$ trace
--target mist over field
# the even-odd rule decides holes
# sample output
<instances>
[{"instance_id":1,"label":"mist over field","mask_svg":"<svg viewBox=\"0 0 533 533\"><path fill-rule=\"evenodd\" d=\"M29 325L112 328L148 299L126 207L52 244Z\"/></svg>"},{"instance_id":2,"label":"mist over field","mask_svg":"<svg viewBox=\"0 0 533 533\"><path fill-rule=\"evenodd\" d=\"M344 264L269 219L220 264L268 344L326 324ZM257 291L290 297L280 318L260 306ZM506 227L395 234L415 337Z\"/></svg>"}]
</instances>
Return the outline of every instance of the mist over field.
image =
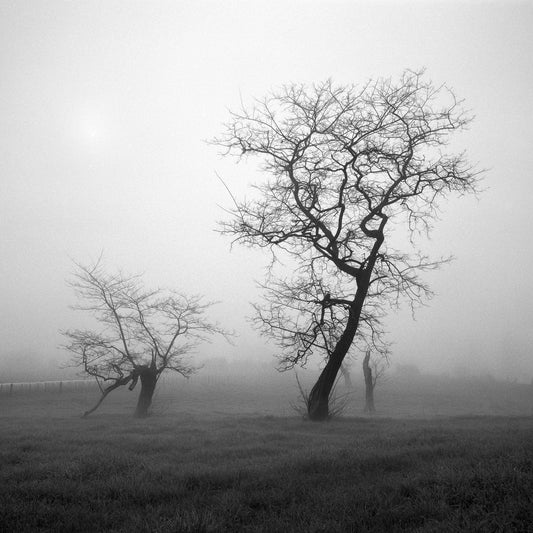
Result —
<instances>
[{"instance_id":1,"label":"mist over field","mask_svg":"<svg viewBox=\"0 0 533 533\"><path fill-rule=\"evenodd\" d=\"M230 4L181 2L126 5L122 2L71 4L56 3L4 2L1 8L1 178L1 286L2 290L0 368L3 374L13 366L30 374L36 358L44 370L65 359L59 330L80 326L84 319L68 309L75 301L66 281L73 271L72 259L87 265L97 260L103 250L108 269L145 274L147 284L200 293L220 302L211 314L240 335L228 356L269 358L277 350L259 337L245 320L259 294L254 280L261 280L270 257L259 250L233 246L214 231L232 201L214 172L219 173L237 198L249 194L248 183L261 181L262 174L253 161L238 165L204 142L219 134L228 110L289 82L313 83L329 78L336 82L363 84L368 78L397 76L406 68L426 67L429 79L452 87L476 116L469 129L453 141L480 168L487 169L479 197L452 198L443 206L430 240L420 247L437 257L453 254L456 261L426 276L437 296L412 319L408 307L390 314L386 323L395 363L412 363L428 373L452 372L460 368L472 374L530 381L533 374L531 311L533 285L526 269L532 258L527 202L531 196L531 94L532 70L526 50L530 47L531 6L526 2L492 3L482 9L477 3L334 4L326 10L317 2ZM218 342L201 350L206 357L229 351L226 346Z\"/></svg>"},{"instance_id":2,"label":"mist over field","mask_svg":"<svg viewBox=\"0 0 533 533\"><path fill-rule=\"evenodd\" d=\"M216 377L205 372L187 382L164 379L156 394L149 419L131 418L135 392L120 390L89 419L78 416L99 396L94 383L65 383L61 392L57 383L10 390L0 386L2 445L0 449L0 524L11 531L148 531L316 531L434 531L436 527L447 531L476 530L527 531L533 518L530 496L533 488L531 386L503 382L394 374L376 389L376 416L363 415L364 394L362 380L354 380L354 390L348 390L340 383L337 391L339 398L348 393L348 404L342 415L320 425L302 419L302 401L295 390L294 376L274 374L265 366L252 377L220 372ZM315 376L300 372L302 386L310 385Z\"/></svg>"},{"instance_id":3,"label":"mist over field","mask_svg":"<svg viewBox=\"0 0 533 533\"><path fill-rule=\"evenodd\" d=\"M532 36L533 4L523 1L500 2L407 0L263 1L7 1L0 3L0 527L0 531L300 532L393 531L529 531L533 522L533 352L530 200L533 196L533 91Z\"/></svg>"}]
</instances>

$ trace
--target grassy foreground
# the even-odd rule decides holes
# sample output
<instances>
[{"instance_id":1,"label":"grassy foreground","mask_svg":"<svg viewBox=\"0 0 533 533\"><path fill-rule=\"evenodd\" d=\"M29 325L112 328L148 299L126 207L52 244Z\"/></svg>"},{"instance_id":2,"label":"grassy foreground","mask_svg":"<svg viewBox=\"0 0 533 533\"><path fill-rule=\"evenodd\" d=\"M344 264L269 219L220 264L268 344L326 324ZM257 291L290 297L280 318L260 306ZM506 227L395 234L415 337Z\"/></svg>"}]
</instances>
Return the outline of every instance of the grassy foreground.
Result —
<instances>
[{"instance_id":1,"label":"grassy foreground","mask_svg":"<svg viewBox=\"0 0 533 533\"><path fill-rule=\"evenodd\" d=\"M164 413L143 421L114 414L100 414L86 420L64 415L35 418L13 414L0 417L0 528L1 532L46 531L186 532L199 531L327 532L372 531L533 531L533 417L464 417L429 419L393 419L345 418L318 425L292 417L195 416Z\"/></svg>"}]
</instances>

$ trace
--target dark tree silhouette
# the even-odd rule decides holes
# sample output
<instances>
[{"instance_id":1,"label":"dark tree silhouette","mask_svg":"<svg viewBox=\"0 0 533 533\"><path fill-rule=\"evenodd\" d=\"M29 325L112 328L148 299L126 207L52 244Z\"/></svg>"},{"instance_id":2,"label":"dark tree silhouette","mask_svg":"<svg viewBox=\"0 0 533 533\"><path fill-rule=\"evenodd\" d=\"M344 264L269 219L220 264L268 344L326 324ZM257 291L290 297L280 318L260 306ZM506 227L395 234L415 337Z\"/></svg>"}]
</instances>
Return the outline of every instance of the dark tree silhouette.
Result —
<instances>
[{"instance_id":1,"label":"dark tree silhouette","mask_svg":"<svg viewBox=\"0 0 533 533\"><path fill-rule=\"evenodd\" d=\"M365 404L364 411L370 413L375 413L374 391L378 380L382 379L385 372L386 364L386 359L382 359L379 361L375 359L371 359L371 351L367 350L364 358L363 359L363 372L365 384Z\"/></svg>"},{"instance_id":2,"label":"dark tree silhouette","mask_svg":"<svg viewBox=\"0 0 533 533\"><path fill-rule=\"evenodd\" d=\"M470 120L451 90L424 80L423 72L406 71L397 82L386 79L370 82L363 87L336 86L330 81L311 87L290 85L232 116L223 135L214 141L229 154L259 156L268 178L256 187L252 200L236 201L230 219L222 223L221 231L248 245L271 248L275 262L280 254L291 257L296 271L294 278L276 277L271 269L265 283L266 303L258 306L256 319L263 332L274 337L281 347L281 367L286 368L305 363L312 350L322 350L326 365L309 396L309 417L314 420L325 420L329 414L329 398L342 362L355 341L360 339L370 346L386 301L395 304L405 295L413 305L430 295L429 287L418 277L421 271L436 268L448 259L434 261L414 251L410 244L400 251L392 247L391 232L405 229L412 241L420 231L429 232L441 199L451 194L476 192L477 174L462 155L448 155L442 152L451 133L466 127Z\"/></svg>"},{"instance_id":3,"label":"dark tree silhouette","mask_svg":"<svg viewBox=\"0 0 533 533\"><path fill-rule=\"evenodd\" d=\"M174 371L187 378L197 369L187 357L199 341L206 340L207 336L216 333L227 335L220 327L205 318L205 313L212 303L203 303L200 296L188 296L172 291L146 290L139 276L109 275L98 263L90 268L78 265L72 285L78 296L84 302L73 308L91 313L99 324L99 331L87 330L68 330L63 333L70 342L64 347L72 353L74 364L81 367L85 373L96 378L102 393L95 406L84 413L85 417L97 409L110 392L120 387L129 385L129 390L133 390L139 380L141 385L135 416L142 417L147 416L159 377L166 371Z\"/></svg>"}]
</instances>

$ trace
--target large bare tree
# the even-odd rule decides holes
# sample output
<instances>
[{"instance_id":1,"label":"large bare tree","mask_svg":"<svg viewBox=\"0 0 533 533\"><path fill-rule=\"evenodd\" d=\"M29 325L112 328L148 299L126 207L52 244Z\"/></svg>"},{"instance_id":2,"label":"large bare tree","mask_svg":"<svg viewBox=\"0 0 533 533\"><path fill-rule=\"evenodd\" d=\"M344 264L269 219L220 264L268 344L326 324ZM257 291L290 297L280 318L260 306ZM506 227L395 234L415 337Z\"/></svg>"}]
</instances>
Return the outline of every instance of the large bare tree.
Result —
<instances>
[{"instance_id":1,"label":"large bare tree","mask_svg":"<svg viewBox=\"0 0 533 533\"><path fill-rule=\"evenodd\" d=\"M81 302L73 308L91 313L98 324L98 330L68 330L63 333L69 341L65 348L72 353L74 364L81 367L84 372L97 380L102 393L96 405L83 414L87 416L98 408L109 393L120 387L129 385L129 390L133 390L139 380L141 384L135 415L141 417L147 416L158 380L164 371L174 371L188 378L197 368L187 357L197 344L213 333L226 334L219 326L209 321L204 314L212 303L203 303L201 296L188 296L173 291L145 290L140 276L128 276L121 274L107 274L99 262L90 268L78 264L71 284Z\"/></svg>"},{"instance_id":2,"label":"large bare tree","mask_svg":"<svg viewBox=\"0 0 533 533\"><path fill-rule=\"evenodd\" d=\"M418 277L421 271L437 268L444 260L432 260L417 252L410 244L399 250L392 246L393 231L405 230L413 242L418 233L430 230L440 201L450 193L476 193L477 173L462 154L448 154L444 152L450 134L467 126L471 119L450 89L427 82L423 72L406 71L397 81L381 79L362 86L336 86L330 80L313 86L290 85L232 114L223 135L214 141L228 154L260 157L266 179L256 186L251 199L236 201L229 220L222 223L222 231L247 245L270 248L275 256L292 257L288 264L296 266L294 276L275 276L271 271L265 283L266 301L257 307L256 319L265 333L273 335L280 345L282 368L304 363L312 351L321 350L326 361L320 376L310 393L309 415L312 420L325 420L329 415L328 401L341 364L358 337L370 344L387 300L396 304L405 295L413 304L430 295L429 287Z\"/></svg>"}]
</instances>

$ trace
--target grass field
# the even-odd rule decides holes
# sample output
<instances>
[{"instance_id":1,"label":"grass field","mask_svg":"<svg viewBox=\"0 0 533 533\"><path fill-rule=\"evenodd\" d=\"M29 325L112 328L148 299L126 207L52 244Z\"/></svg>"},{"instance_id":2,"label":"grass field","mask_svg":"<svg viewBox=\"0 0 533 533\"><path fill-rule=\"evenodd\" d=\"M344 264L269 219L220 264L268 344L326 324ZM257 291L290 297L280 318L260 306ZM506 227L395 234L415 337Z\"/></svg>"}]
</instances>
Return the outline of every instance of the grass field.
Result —
<instances>
[{"instance_id":1,"label":"grass field","mask_svg":"<svg viewBox=\"0 0 533 533\"><path fill-rule=\"evenodd\" d=\"M390 386L381 396L381 415L373 418L356 416L359 408L348 411L348 416L319 425L298 418L287 405L295 388L208 386L204 383L177 391L162 390L150 419L138 420L130 416L135 399L130 392L118 395L88 420L78 416L95 397L91 391L4 396L0 397L0 530L5 532L34 531L144 531L148 532L237 531L289 532L398 531L533 531L533 418L531 414L531 388L494 388L481 404L496 407L501 416L480 415L480 403L473 406L469 415L465 397L459 402L465 412L457 416L435 414L407 416L409 401L442 406L442 397L421 396L425 387L403 391ZM285 405L284 416L274 416Z\"/></svg>"}]
</instances>

